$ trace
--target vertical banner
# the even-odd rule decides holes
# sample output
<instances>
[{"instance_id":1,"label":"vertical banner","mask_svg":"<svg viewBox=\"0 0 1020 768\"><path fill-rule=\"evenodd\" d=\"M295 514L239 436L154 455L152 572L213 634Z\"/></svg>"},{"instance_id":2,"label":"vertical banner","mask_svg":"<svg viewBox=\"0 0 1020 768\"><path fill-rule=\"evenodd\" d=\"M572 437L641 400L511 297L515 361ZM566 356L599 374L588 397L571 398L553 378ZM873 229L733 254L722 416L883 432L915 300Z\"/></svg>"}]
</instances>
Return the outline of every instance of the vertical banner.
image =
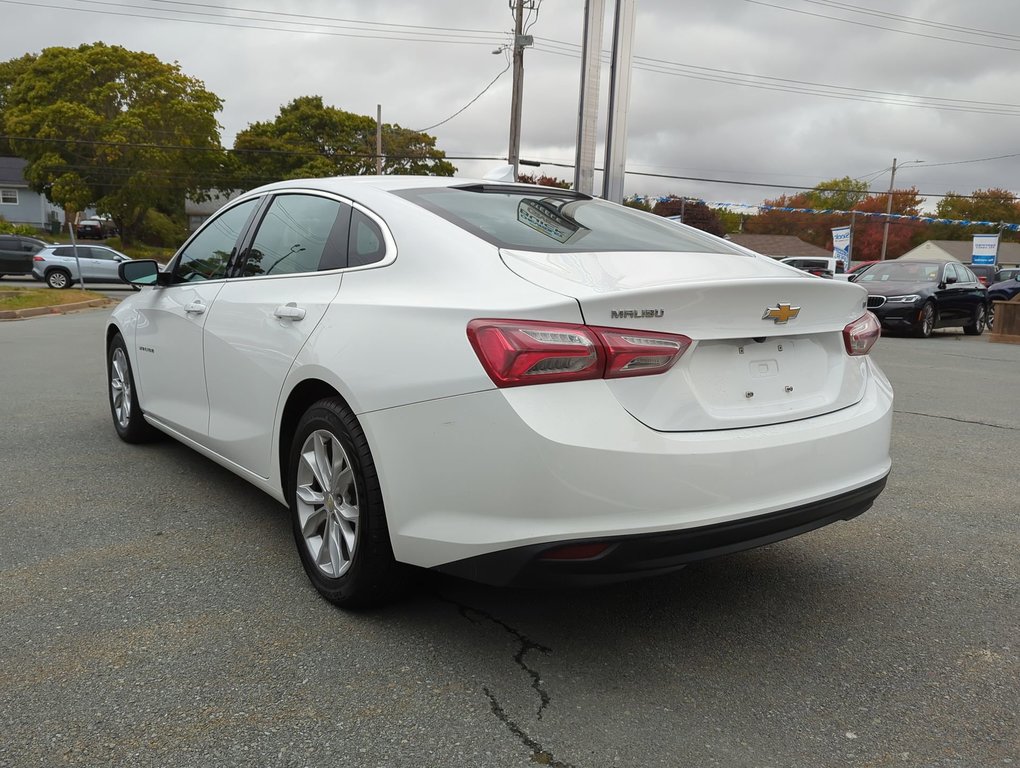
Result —
<instances>
[{"instance_id":1,"label":"vertical banner","mask_svg":"<svg viewBox=\"0 0 1020 768\"><path fill-rule=\"evenodd\" d=\"M833 257L842 262L845 269L849 269L852 236L850 226L832 228L833 248Z\"/></svg>"},{"instance_id":2,"label":"vertical banner","mask_svg":"<svg viewBox=\"0 0 1020 768\"><path fill-rule=\"evenodd\" d=\"M974 234L973 241L971 263L977 265L992 265L996 264L996 260L999 234Z\"/></svg>"}]
</instances>

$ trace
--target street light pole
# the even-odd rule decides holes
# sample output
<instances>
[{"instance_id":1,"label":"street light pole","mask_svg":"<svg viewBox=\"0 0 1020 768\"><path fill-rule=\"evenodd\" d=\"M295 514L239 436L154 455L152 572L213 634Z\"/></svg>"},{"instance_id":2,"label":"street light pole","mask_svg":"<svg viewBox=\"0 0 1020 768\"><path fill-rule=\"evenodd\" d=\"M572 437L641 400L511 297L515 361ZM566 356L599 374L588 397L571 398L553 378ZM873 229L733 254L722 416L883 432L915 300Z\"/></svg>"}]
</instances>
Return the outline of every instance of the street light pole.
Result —
<instances>
[{"instance_id":1,"label":"street light pole","mask_svg":"<svg viewBox=\"0 0 1020 768\"><path fill-rule=\"evenodd\" d=\"M894 183L895 175L897 168L897 159L894 157L891 172L890 183L887 200L887 207L885 221L883 228L883 236L880 260L884 261L886 257L889 227L892 210ZM915 165L924 163L924 160L909 160L900 165L901 168L908 165Z\"/></svg>"},{"instance_id":2,"label":"street light pole","mask_svg":"<svg viewBox=\"0 0 1020 768\"><path fill-rule=\"evenodd\" d=\"M885 220L883 228L883 235L880 259L883 262L886 258L888 235L893 196L893 188L898 159L894 158L892 165L889 190L887 200L887 207Z\"/></svg>"}]
</instances>

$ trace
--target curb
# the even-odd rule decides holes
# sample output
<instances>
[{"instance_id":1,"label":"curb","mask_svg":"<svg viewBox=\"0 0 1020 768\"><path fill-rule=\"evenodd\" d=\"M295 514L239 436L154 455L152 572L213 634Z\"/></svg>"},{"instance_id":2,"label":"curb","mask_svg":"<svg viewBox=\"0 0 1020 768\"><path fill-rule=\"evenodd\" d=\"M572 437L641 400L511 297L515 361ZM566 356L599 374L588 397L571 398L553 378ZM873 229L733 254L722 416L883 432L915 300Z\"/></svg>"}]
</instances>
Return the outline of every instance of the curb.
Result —
<instances>
[{"instance_id":1,"label":"curb","mask_svg":"<svg viewBox=\"0 0 1020 768\"><path fill-rule=\"evenodd\" d=\"M104 298L47 307L42 307L14 310L0 310L0 320L25 319L40 316L58 314L64 314L79 310L107 306L113 302L109 299Z\"/></svg>"}]
</instances>

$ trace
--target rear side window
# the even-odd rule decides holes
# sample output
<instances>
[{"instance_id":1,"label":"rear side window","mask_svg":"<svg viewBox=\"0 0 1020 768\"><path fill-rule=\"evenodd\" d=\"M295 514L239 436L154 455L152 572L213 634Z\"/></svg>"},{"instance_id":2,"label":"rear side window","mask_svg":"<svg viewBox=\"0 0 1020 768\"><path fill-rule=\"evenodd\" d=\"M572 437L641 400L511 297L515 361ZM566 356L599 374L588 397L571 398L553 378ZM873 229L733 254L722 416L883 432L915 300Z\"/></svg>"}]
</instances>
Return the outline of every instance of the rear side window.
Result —
<instances>
[{"instance_id":1,"label":"rear side window","mask_svg":"<svg viewBox=\"0 0 1020 768\"><path fill-rule=\"evenodd\" d=\"M355 209L352 216L348 249L349 267L363 266L377 262L384 258L386 251L385 240L379 227L367 215Z\"/></svg>"},{"instance_id":2,"label":"rear side window","mask_svg":"<svg viewBox=\"0 0 1020 768\"><path fill-rule=\"evenodd\" d=\"M667 219L566 191L543 190L515 185L468 185L457 187L436 187L404 190L395 193L500 248L547 252L623 251L672 251L746 254L722 240L707 234L689 230Z\"/></svg>"}]
</instances>

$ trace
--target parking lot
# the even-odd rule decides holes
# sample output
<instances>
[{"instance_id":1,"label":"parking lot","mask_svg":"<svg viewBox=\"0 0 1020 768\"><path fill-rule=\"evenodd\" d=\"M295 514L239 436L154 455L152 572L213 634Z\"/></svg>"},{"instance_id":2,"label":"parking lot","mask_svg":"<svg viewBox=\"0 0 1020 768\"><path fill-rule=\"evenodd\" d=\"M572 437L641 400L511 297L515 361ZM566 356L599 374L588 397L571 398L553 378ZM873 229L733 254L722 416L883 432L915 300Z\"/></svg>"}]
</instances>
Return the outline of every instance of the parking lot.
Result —
<instances>
[{"instance_id":1,"label":"parking lot","mask_svg":"<svg viewBox=\"0 0 1020 768\"><path fill-rule=\"evenodd\" d=\"M930 339L882 338L873 353L896 387L892 477L875 507L861 517L764 548L699 564L669 576L583 591L500 590L422 574L418 589L397 605L370 612L342 613L318 597L300 569L285 509L230 473L172 440L137 448L119 442L109 421L101 338L106 310L0 323L0 390L3 394L0 489L0 766L78 765L101 766L721 766L732 768L847 766L986 766L1020 764L1020 403L1020 347L940 330Z\"/></svg>"}]
</instances>

